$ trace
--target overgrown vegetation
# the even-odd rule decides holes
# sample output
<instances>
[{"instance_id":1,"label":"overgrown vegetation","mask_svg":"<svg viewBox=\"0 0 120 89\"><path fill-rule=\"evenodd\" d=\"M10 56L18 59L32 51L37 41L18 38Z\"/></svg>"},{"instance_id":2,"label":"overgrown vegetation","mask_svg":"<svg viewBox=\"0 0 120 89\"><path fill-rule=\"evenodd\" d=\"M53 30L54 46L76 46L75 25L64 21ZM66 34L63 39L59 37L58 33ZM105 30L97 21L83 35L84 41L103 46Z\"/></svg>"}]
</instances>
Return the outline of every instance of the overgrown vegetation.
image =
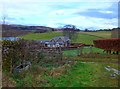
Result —
<instances>
[{"instance_id":1,"label":"overgrown vegetation","mask_svg":"<svg viewBox=\"0 0 120 89\"><path fill-rule=\"evenodd\" d=\"M27 49L26 45L26 41L21 40L19 41L11 41L6 40L2 41L2 53L3 57L2 55L3 64L2 62L3 70L6 70L12 73L14 67L19 64L22 63L23 60L27 60L28 58L27 57L28 55L26 53Z\"/></svg>"},{"instance_id":2,"label":"overgrown vegetation","mask_svg":"<svg viewBox=\"0 0 120 89\"><path fill-rule=\"evenodd\" d=\"M14 68L19 65L25 63L23 62L28 61L35 64L35 63L40 65L43 66L44 66L44 62L45 63L49 65L53 65L55 64L59 65L59 62L63 62L61 61L62 59L62 53L61 49L57 48L58 49L43 49L40 45L40 44L34 41L19 40L15 41L4 40L3 42L2 40L2 45L3 45L2 49L2 53L3 57L2 55L3 63L3 70L6 70L10 72L11 73L12 73Z\"/></svg>"},{"instance_id":3,"label":"overgrown vegetation","mask_svg":"<svg viewBox=\"0 0 120 89\"><path fill-rule=\"evenodd\" d=\"M113 72L110 72L106 71L104 67L110 64L104 64L98 63L80 62L79 60L75 62L73 63L75 64L67 64L57 67L42 67L38 65L34 65L27 71L20 74L13 75L9 76L10 80L13 81L14 86L19 87L118 87L118 80L119 76L115 75L117 76L113 78L110 76ZM88 60L90 60L89 57Z\"/></svg>"},{"instance_id":4,"label":"overgrown vegetation","mask_svg":"<svg viewBox=\"0 0 120 89\"><path fill-rule=\"evenodd\" d=\"M110 55L103 53L103 51L104 50L93 47L92 52L93 53L88 53L90 52L89 48L84 48L83 51L83 55L77 56L79 52L80 51L76 49L74 50L64 50L62 60L59 57L59 56L51 58L53 56L55 56L55 51L54 51L50 53L46 54L46 51L41 49L37 42L31 40L47 40L52 38L56 36L60 36L64 35L60 32L49 32L47 33L38 33L30 34L20 37L25 39L29 39L29 41L25 41L25 40L10 42L12 41L3 41L3 48L2 50L4 55L3 56L3 65L4 63L3 70L3 77L2 82L3 80L3 87L53 87L118 87L118 80L120 76L118 75L112 76L110 75L115 74L111 71L104 70L106 66L110 66L118 70L118 66L119 64L117 55ZM23 60L28 60L32 62L32 64L29 68L28 70L18 73L13 73L6 71L7 69L12 68L20 64ZM92 44L93 39L98 39L102 37L100 37L95 36L86 34L79 33L78 36L77 42L82 43L88 44ZM52 55L52 56L49 55L53 54ZM8 65L6 64L9 63Z\"/></svg>"}]
</instances>

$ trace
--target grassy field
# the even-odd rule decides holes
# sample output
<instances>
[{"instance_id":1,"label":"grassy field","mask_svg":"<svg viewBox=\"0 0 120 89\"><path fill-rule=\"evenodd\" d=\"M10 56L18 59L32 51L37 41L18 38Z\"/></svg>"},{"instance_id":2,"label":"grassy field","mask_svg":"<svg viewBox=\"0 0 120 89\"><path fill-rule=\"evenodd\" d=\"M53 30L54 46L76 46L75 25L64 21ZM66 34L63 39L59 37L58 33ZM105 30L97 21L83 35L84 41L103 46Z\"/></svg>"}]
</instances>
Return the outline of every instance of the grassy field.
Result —
<instances>
[{"instance_id":1,"label":"grassy field","mask_svg":"<svg viewBox=\"0 0 120 89\"><path fill-rule=\"evenodd\" d=\"M92 36L87 34L78 33L78 37L77 40L75 41L77 43L93 44L93 40L100 39L100 37ZM74 42L74 41L73 42Z\"/></svg>"},{"instance_id":2,"label":"grassy field","mask_svg":"<svg viewBox=\"0 0 120 89\"><path fill-rule=\"evenodd\" d=\"M63 55L66 56L77 56L78 54L79 52L80 54L79 49L75 49L73 50L67 50L63 51ZM98 48L92 47L92 53L99 53L103 54L103 50ZM90 53L90 49L89 48L85 48L84 46L82 54L83 53Z\"/></svg>"},{"instance_id":3,"label":"grassy field","mask_svg":"<svg viewBox=\"0 0 120 89\"><path fill-rule=\"evenodd\" d=\"M80 32L82 33L90 35L92 35L104 38L111 38L111 31L100 31L96 32Z\"/></svg>"},{"instance_id":4,"label":"grassy field","mask_svg":"<svg viewBox=\"0 0 120 89\"><path fill-rule=\"evenodd\" d=\"M103 38L109 38L110 36L110 32L103 31L101 32L80 32L79 31L77 40L73 41L74 42L78 43L93 44L93 40ZM54 37L59 36L63 36L62 32L48 32L46 33L32 33L19 37L21 38L29 40L49 40L53 38Z\"/></svg>"},{"instance_id":5,"label":"grassy field","mask_svg":"<svg viewBox=\"0 0 120 89\"><path fill-rule=\"evenodd\" d=\"M32 66L29 71L27 71L19 75L9 76L6 72L3 77L5 76L9 78L6 79L10 81L4 82L4 86L28 87L117 87L118 85L118 78L119 76L114 77L114 78L109 75L113 74L113 72L105 70L105 67L109 65L110 66L112 65L113 69L115 66L115 68L119 65L112 63L105 63L93 62L95 63L85 62L86 61L82 62L81 60L82 59L78 57L78 59L75 64L72 65L66 64L62 66L58 67L45 68L41 67L38 65L32 65ZM87 60L92 60L89 58L87 58ZM97 60L99 59L95 59L93 60Z\"/></svg>"},{"instance_id":6,"label":"grassy field","mask_svg":"<svg viewBox=\"0 0 120 89\"><path fill-rule=\"evenodd\" d=\"M29 40L49 40L53 38L54 37L58 36L62 36L62 33L60 32L49 32L45 33L32 33L25 35L19 38L21 38Z\"/></svg>"}]
</instances>

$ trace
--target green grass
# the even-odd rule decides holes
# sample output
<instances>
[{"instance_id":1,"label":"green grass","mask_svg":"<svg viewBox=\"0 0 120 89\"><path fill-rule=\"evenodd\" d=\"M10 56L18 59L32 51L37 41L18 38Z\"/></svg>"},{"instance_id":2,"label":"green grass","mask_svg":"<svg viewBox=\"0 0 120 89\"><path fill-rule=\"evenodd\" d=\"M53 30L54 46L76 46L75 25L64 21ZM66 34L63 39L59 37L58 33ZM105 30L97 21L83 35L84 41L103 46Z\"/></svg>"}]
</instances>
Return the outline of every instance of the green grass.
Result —
<instances>
[{"instance_id":1,"label":"green grass","mask_svg":"<svg viewBox=\"0 0 120 89\"><path fill-rule=\"evenodd\" d=\"M78 54L79 53L80 53L79 49L76 49L72 50L67 50L63 51L63 55L66 56L77 56ZM98 48L92 47L92 53L99 53L103 54L103 50ZM84 46L82 54L83 53L90 53L90 49L89 48L85 48Z\"/></svg>"},{"instance_id":2,"label":"green grass","mask_svg":"<svg viewBox=\"0 0 120 89\"><path fill-rule=\"evenodd\" d=\"M54 37L59 36L63 36L62 32L48 32L46 33L32 33L19 37L21 38L29 40L49 40L53 38ZM79 32L78 35L78 36L77 40L71 42L76 43L82 43L89 44L93 44L93 40L100 39L100 38L105 36L106 35L102 33L104 32L100 33L99 32L96 34L101 34L101 37L97 37L96 35L93 34L93 35L86 34L88 33ZM109 33L108 32L108 34L109 34Z\"/></svg>"},{"instance_id":3,"label":"green grass","mask_svg":"<svg viewBox=\"0 0 120 89\"><path fill-rule=\"evenodd\" d=\"M83 33L78 33L78 37L77 40L75 41L77 43L93 44L93 40L100 39L100 37L92 36L87 34L83 34ZM73 42L74 42L74 41Z\"/></svg>"},{"instance_id":4,"label":"green grass","mask_svg":"<svg viewBox=\"0 0 120 89\"><path fill-rule=\"evenodd\" d=\"M83 64L85 63L78 62L77 64L73 66L69 69L67 69L67 73L62 75L58 77L48 76L50 75L44 75L45 80L48 80L49 84L44 85L46 86L59 87L103 87L118 86L118 84L117 86L118 81L119 80L110 78L110 72L106 71L104 68L106 65L94 63L89 63Z\"/></svg>"},{"instance_id":5,"label":"green grass","mask_svg":"<svg viewBox=\"0 0 120 89\"><path fill-rule=\"evenodd\" d=\"M19 37L21 38L29 40L49 40L53 38L54 37L58 36L62 36L62 33L60 32L49 32L45 33L32 33Z\"/></svg>"},{"instance_id":6,"label":"green grass","mask_svg":"<svg viewBox=\"0 0 120 89\"><path fill-rule=\"evenodd\" d=\"M80 56L79 59L81 60L77 60L75 65L70 65L69 68L67 64L63 66L60 67L48 68L47 69L38 65L32 65L31 69L28 71L26 71L26 72L16 76L14 74L13 77L9 77L16 85L14 86L19 87L117 87L118 85L118 76L115 78L111 78L110 75L114 72L110 72L104 69L106 68L103 67L110 66L117 69L118 65L119 64L110 63L94 62L96 63L82 63ZM109 61L109 59L102 59L103 62L105 61ZM94 58L93 61L98 60L98 61L101 59L98 59ZM86 58L86 60L91 60L90 58ZM8 77L7 75L9 74L6 74L7 78ZM113 60L115 59L110 59ZM60 72L60 76L59 74ZM32 68L33 67L35 68ZM10 84L10 81L9 82Z\"/></svg>"},{"instance_id":7,"label":"green grass","mask_svg":"<svg viewBox=\"0 0 120 89\"><path fill-rule=\"evenodd\" d=\"M111 38L111 31L100 31L96 32L82 32L82 33L90 35L92 35L104 38Z\"/></svg>"},{"instance_id":8,"label":"green grass","mask_svg":"<svg viewBox=\"0 0 120 89\"><path fill-rule=\"evenodd\" d=\"M89 62L94 62L102 64L105 64L105 66L110 66L118 70L119 70L118 65L118 59L116 58L82 58L79 56L75 57L73 59L78 61Z\"/></svg>"}]
</instances>

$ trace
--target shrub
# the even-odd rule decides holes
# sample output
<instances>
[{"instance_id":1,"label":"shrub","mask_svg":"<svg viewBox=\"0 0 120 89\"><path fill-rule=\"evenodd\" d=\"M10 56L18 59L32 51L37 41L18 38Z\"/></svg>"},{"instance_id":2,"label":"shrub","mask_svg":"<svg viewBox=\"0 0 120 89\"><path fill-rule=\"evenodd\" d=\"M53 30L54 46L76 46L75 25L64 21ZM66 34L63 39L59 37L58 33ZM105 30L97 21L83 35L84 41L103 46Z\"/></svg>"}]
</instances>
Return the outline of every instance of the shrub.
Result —
<instances>
[{"instance_id":1,"label":"shrub","mask_svg":"<svg viewBox=\"0 0 120 89\"><path fill-rule=\"evenodd\" d=\"M113 38L111 39L104 39L94 40L93 42L95 46L96 47L106 50L117 51L115 52L120 52L120 38Z\"/></svg>"},{"instance_id":2,"label":"shrub","mask_svg":"<svg viewBox=\"0 0 120 89\"><path fill-rule=\"evenodd\" d=\"M12 72L13 68L17 65L19 64L24 60L28 60L28 56L27 58L28 54L27 55L28 51L27 53L28 49L27 44L28 42L25 40L21 40L15 41L4 40L3 42L2 40L2 55L3 65L3 69L8 71Z\"/></svg>"}]
</instances>

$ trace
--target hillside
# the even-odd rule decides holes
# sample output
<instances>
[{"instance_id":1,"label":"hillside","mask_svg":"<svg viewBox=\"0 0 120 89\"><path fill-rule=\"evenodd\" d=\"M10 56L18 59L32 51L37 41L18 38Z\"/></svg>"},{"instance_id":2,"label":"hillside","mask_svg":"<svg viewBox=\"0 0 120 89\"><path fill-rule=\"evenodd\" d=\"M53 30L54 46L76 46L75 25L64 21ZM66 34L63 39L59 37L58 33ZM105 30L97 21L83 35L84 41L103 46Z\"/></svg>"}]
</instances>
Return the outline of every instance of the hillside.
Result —
<instances>
[{"instance_id":1,"label":"hillside","mask_svg":"<svg viewBox=\"0 0 120 89\"><path fill-rule=\"evenodd\" d=\"M48 30L46 31L51 30L49 31L54 30L54 28L43 26L31 26L23 25L13 24L7 25L9 24L2 25L3 27L2 31L3 30L13 30L11 29L18 30ZM1 24L0 23L0 25L1 25Z\"/></svg>"},{"instance_id":2,"label":"hillside","mask_svg":"<svg viewBox=\"0 0 120 89\"><path fill-rule=\"evenodd\" d=\"M12 37L16 36L14 37L24 35L28 33L34 32L35 33L42 33L50 31L54 31L55 29L50 27L42 26L28 26L24 25L10 24L11 25L4 24L6 25L2 25L2 36L5 37ZM0 25L1 25L1 24L0 23Z\"/></svg>"},{"instance_id":3,"label":"hillside","mask_svg":"<svg viewBox=\"0 0 120 89\"><path fill-rule=\"evenodd\" d=\"M92 35L103 38L111 38L111 31L100 31L96 32L80 32L84 34Z\"/></svg>"},{"instance_id":4,"label":"hillside","mask_svg":"<svg viewBox=\"0 0 120 89\"><path fill-rule=\"evenodd\" d=\"M78 35L78 39L75 41L73 42L78 43L93 44L93 40L103 38L109 38L110 32L104 32L106 33L102 32L79 32ZM59 36L63 36L62 32L48 32L46 33L32 33L19 37L21 38L29 40L48 40L53 38L54 37Z\"/></svg>"}]
</instances>

